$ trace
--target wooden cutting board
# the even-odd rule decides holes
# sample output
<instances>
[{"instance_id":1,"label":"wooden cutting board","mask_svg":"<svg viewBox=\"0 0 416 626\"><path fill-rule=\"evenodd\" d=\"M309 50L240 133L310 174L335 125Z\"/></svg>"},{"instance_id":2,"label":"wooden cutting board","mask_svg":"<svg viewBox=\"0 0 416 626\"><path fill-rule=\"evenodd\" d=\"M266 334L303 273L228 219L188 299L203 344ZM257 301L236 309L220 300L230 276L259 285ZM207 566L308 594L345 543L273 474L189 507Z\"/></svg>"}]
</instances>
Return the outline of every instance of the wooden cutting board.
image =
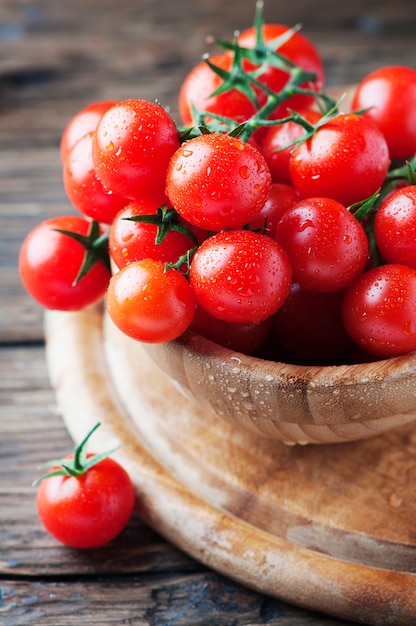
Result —
<instances>
[{"instance_id":1,"label":"wooden cutting board","mask_svg":"<svg viewBox=\"0 0 416 626\"><path fill-rule=\"evenodd\" d=\"M249 587L297 605L361 623L380 625L416 624L416 428L411 424L374 438L352 443L290 447L243 432L200 408L165 377L144 352L140 344L119 333L98 307L79 313L46 313L47 356L50 375L64 420L73 439L79 442L98 420L103 424L92 437L96 452L120 444L116 457L128 469L136 485L138 511L144 520L174 544L203 563Z\"/></svg>"}]
</instances>

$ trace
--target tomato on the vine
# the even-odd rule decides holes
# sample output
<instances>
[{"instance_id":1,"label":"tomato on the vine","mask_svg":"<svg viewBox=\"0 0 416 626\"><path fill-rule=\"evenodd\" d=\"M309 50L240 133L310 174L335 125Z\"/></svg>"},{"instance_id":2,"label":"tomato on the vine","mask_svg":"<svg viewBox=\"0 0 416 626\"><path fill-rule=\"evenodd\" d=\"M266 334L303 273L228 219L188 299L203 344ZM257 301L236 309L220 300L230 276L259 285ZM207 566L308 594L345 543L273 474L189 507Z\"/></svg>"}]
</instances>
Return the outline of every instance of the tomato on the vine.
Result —
<instances>
[{"instance_id":1,"label":"tomato on the vine","mask_svg":"<svg viewBox=\"0 0 416 626\"><path fill-rule=\"evenodd\" d=\"M194 118L192 107L200 111L210 112L232 120L236 123L242 123L253 115L256 110L255 104L239 90L233 89L217 95L212 95L223 83L222 78L203 60L192 69L185 78L181 86L179 94L179 111L184 125L191 125L197 122ZM211 63L222 70L230 71L233 61L231 55L226 53L209 58Z\"/></svg>"},{"instance_id":2,"label":"tomato on the vine","mask_svg":"<svg viewBox=\"0 0 416 626\"><path fill-rule=\"evenodd\" d=\"M223 134L211 133L198 136L183 143L173 156L168 167L166 183L166 194L178 213L191 223L201 228L216 231L225 228L236 228L243 226L259 213L269 196L271 185L270 172L264 158L256 147L231 136Z\"/></svg>"},{"instance_id":3,"label":"tomato on the vine","mask_svg":"<svg viewBox=\"0 0 416 626\"><path fill-rule=\"evenodd\" d=\"M391 263L398 263L410 266L416 269L416 185L410 185L397 189L387 196L376 212L374 220L374 235L378 250L385 261Z\"/></svg>"},{"instance_id":4,"label":"tomato on the vine","mask_svg":"<svg viewBox=\"0 0 416 626\"><path fill-rule=\"evenodd\" d=\"M261 32L264 44L270 47L280 55L304 71L314 73L316 78L315 82L304 86L317 90L323 85L325 78L324 64L317 48L309 39L299 32L293 31L285 42L278 46L272 45L278 38L290 33L290 29L287 25L271 23L262 25ZM281 91L289 80L289 69L283 69L270 63L256 78L269 89L277 93ZM271 117L278 117L285 116L289 108L297 110L310 105L313 100L313 96L302 94L296 94L287 99ZM244 48L253 48L257 41L257 31L255 27L251 27L238 34L238 44ZM259 69L247 60L245 64L246 70L254 71Z\"/></svg>"},{"instance_id":5,"label":"tomato on the vine","mask_svg":"<svg viewBox=\"0 0 416 626\"><path fill-rule=\"evenodd\" d=\"M285 213L276 228L276 239L287 253L293 270L293 279L306 290L328 292L341 290L353 282L364 270L368 259L369 247L367 236L362 226L354 216L340 203L330 198L309 198L300 201Z\"/></svg>"},{"instance_id":6,"label":"tomato on the vine","mask_svg":"<svg viewBox=\"0 0 416 626\"><path fill-rule=\"evenodd\" d=\"M351 105L353 110L365 110L364 115L374 121L380 129L386 139L389 149L391 159L400 159L411 158L416 152L416 69L406 66L394 65L380 68L370 73L360 82L355 91Z\"/></svg>"},{"instance_id":7,"label":"tomato on the vine","mask_svg":"<svg viewBox=\"0 0 416 626\"><path fill-rule=\"evenodd\" d=\"M94 165L98 178L107 189L131 200L151 199L161 206L166 202L164 191L166 172L170 158L180 144L177 128L172 118L162 107L154 103L138 99L131 99L118 103L106 111L101 118L94 135L92 151Z\"/></svg>"},{"instance_id":8,"label":"tomato on the vine","mask_svg":"<svg viewBox=\"0 0 416 626\"><path fill-rule=\"evenodd\" d=\"M292 152L290 160L290 172L293 184L303 197L325 196L336 200L346 206L362 201L374 194L381 186L385 179L390 163L388 147L384 136L372 120L357 114L340 114L323 124L313 135Z\"/></svg>"},{"instance_id":9,"label":"tomato on the vine","mask_svg":"<svg viewBox=\"0 0 416 626\"><path fill-rule=\"evenodd\" d=\"M101 299L104 295L111 275L108 265L101 259L100 250L96 250L96 261L89 270L80 280L76 280L83 266L87 252L84 246L70 236L57 231L64 230L86 237L91 233L94 224L89 220L79 216L60 216L40 222L26 237L21 247L19 257L19 270L22 283L33 298L46 308L61 310L78 310ZM100 232L97 232L97 241L100 237ZM89 253L94 255L94 249Z\"/></svg>"},{"instance_id":10,"label":"tomato on the vine","mask_svg":"<svg viewBox=\"0 0 416 626\"><path fill-rule=\"evenodd\" d=\"M197 301L206 311L215 317L230 322L244 324L261 322L276 312L283 303L289 292L292 273L288 258L282 247L271 238L260 233L242 229L238 230L222 231L210 237L203 242L192 258L190 270L190 282Z\"/></svg>"},{"instance_id":11,"label":"tomato on the vine","mask_svg":"<svg viewBox=\"0 0 416 626\"><path fill-rule=\"evenodd\" d=\"M168 342L180 336L190 325L194 316L196 303L195 298L187 278L174 268L166 271L164 263L151 259L143 259L129 264L123 267L111 278L107 293L106 303L108 312L115 325L128 336L143 342L156 343Z\"/></svg>"},{"instance_id":12,"label":"tomato on the vine","mask_svg":"<svg viewBox=\"0 0 416 626\"><path fill-rule=\"evenodd\" d=\"M133 512L135 501L135 490L128 473L118 462L108 456L111 451L100 454L85 453L86 442L99 423L75 449L73 454L48 464L51 468L50 473L40 477L37 495L37 508L39 517L46 530L60 542L71 547L85 549L100 547L114 539L125 527Z\"/></svg>"},{"instance_id":13,"label":"tomato on the vine","mask_svg":"<svg viewBox=\"0 0 416 626\"><path fill-rule=\"evenodd\" d=\"M346 330L355 343L369 353L379 358L388 358L401 355L416 350L416 270L407 266L399 264L385 264L367 271L354 282L346 291L343 303L343 319Z\"/></svg>"}]
</instances>

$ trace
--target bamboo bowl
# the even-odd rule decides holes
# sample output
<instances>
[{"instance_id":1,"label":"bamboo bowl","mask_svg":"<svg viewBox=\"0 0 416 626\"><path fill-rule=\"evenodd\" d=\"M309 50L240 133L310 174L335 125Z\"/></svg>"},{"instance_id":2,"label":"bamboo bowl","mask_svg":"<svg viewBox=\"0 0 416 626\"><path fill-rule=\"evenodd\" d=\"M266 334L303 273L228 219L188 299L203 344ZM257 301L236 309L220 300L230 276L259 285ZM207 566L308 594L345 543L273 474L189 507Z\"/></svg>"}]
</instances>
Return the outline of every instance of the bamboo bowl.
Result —
<instances>
[{"instance_id":1,"label":"bamboo bowl","mask_svg":"<svg viewBox=\"0 0 416 626\"><path fill-rule=\"evenodd\" d=\"M285 364L244 355L221 346L191 331L187 331L181 338L166 344L143 344L144 349L169 378L174 386L184 392L185 399L190 395L201 407L234 425L270 439L280 440L287 444L330 443L352 441L371 437L416 419L416 353L380 361L361 364L328 366L308 366Z\"/></svg>"}]
</instances>

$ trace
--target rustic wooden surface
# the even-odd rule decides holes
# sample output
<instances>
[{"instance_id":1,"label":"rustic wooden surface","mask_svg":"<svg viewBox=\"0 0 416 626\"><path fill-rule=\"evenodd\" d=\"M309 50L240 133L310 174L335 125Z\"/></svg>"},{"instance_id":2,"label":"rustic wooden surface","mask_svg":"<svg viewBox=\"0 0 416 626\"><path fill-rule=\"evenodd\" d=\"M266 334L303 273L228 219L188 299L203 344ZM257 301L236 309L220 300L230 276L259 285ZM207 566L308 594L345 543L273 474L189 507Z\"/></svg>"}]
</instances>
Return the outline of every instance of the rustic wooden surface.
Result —
<instances>
[{"instance_id":1,"label":"rustic wooden surface","mask_svg":"<svg viewBox=\"0 0 416 626\"><path fill-rule=\"evenodd\" d=\"M28 298L18 280L17 255L23 236L41 219L71 210L62 188L58 148L60 133L71 115L93 99L134 97L157 98L176 115L176 95L180 81L206 50L205 36L231 37L232 31L250 26L255 2L204 0L117 0L73 0L67 3L50 0L2 0L0 7L0 455L0 623L9 626L26 624L64 626L81 623L183 626L201 624L208 626L346 624L340 620L309 612L250 591L198 564L161 538L135 516L124 533L107 548L86 553L64 548L47 536L37 520L32 482L42 461L67 453L72 444L58 411L46 368L43 338L43 311ZM354 0L341 4L326 1L270 2L266 3L266 19L291 24L302 22L305 33L319 46L327 69L328 84L337 85L355 82L369 71L384 64L405 63L416 67L416 8L413 0L384 1Z\"/></svg>"}]
</instances>

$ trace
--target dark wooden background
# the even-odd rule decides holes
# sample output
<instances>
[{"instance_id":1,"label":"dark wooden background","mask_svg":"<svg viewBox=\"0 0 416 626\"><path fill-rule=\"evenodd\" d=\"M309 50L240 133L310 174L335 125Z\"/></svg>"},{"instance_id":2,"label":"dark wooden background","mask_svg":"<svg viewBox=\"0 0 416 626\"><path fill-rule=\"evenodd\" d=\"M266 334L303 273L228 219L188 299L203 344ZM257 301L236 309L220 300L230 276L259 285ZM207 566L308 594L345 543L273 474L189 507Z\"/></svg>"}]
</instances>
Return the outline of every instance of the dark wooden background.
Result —
<instances>
[{"instance_id":1,"label":"dark wooden background","mask_svg":"<svg viewBox=\"0 0 416 626\"><path fill-rule=\"evenodd\" d=\"M56 408L45 365L42 309L28 298L18 280L17 255L25 234L43 218L72 211L63 191L59 155L59 137L70 116L92 100L134 98L158 99L177 118L177 94L182 78L210 47L205 40L210 35L231 39L234 30L251 26L255 2L243 0L0 0L0 624L6 626L83 624L153 626L328 625L347 624L329 616L318 615L254 593L210 571L177 550L134 517L124 533L106 548L86 553L64 548L47 535L38 522L35 507L35 490L31 485L41 462L67 453L73 447ZM384 64L407 64L416 67L416 5L414 0L352 0L342 3L326 0L267 0L265 8L265 19L291 25L303 23L303 32L318 46L324 59L328 85L350 84L359 80L368 72Z\"/></svg>"}]
</instances>

